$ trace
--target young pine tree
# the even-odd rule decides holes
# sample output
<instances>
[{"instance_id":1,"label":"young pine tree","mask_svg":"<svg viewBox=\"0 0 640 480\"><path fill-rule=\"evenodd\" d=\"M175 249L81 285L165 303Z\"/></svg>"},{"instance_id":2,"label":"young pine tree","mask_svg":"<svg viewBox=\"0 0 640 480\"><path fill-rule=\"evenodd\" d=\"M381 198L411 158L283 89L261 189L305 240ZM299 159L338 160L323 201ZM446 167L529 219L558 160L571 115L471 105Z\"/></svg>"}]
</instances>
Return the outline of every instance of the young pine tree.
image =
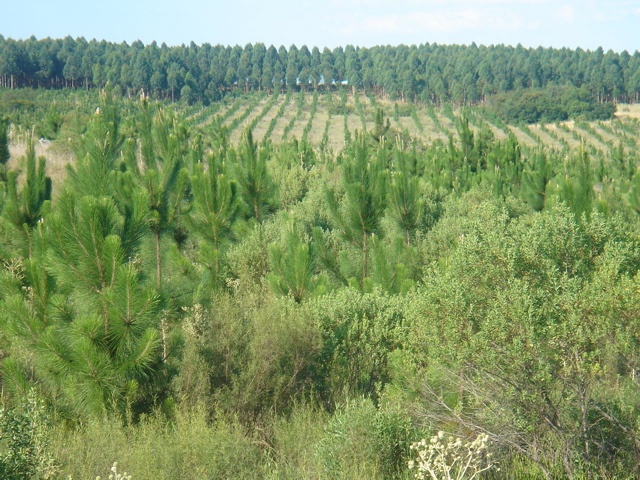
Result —
<instances>
[{"instance_id":1,"label":"young pine tree","mask_svg":"<svg viewBox=\"0 0 640 480\"><path fill-rule=\"evenodd\" d=\"M474 165L476 161L475 148L475 144L474 142L475 136L469 125L469 118L464 114L462 117L456 119L456 129L460 140L462 156L465 163Z\"/></svg>"},{"instance_id":2,"label":"young pine tree","mask_svg":"<svg viewBox=\"0 0 640 480\"><path fill-rule=\"evenodd\" d=\"M17 336L31 345L34 355L32 367L36 376L52 396L60 401L63 408L77 412L96 412L125 407L130 401L149 401L144 392L153 396L153 387L147 380L159 366L157 322L160 306L156 293L140 285L139 274L129 252L122 248L126 222L112 199L87 196L77 199L70 193L65 193L57 203L55 212L48 217L46 239L48 250L47 265L60 293L68 299L64 309L49 317L38 315L24 299L16 298L10 321Z\"/></svg>"},{"instance_id":3,"label":"young pine tree","mask_svg":"<svg viewBox=\"0 0 640 480\"><path fill-rule=\"evenodd\" d=\"M412 277L414 273L410 267L413 262L412 258L415 253L415 247L407 246L401 237L396 237L390 245L385 243L382 239L375 238L372 244L372 269L371 278L374 284L378 285L384 292L393 295L407 292L413 284Z\"/></svg>"},{"instance_id":4,"label":"young pine tree","mask_svg":"<svg viewBox=\"0 0 640 480\"><path fill-rule=\"evenodd\" d=\"M226 167L219 155L211 154L205 158L205 162L196 164L193 168L193 174L191 178L192 192L192 208L187 217L187 221L192 229L200 239L200 253L201 261L209 270L212 284L217 288L224 284L224 252L232 238L232 228L239 215L239 201L236 184L227 176Z\"/></svg>"},{"instance_id":5,"label":"young pine tree","mask_svg":"<svg viewBox=\"0 0 640 480\"><path fill-rule=\"evenodd\" d=\"M535 211L542 211L545 206L547 195L547 186L553 175L553 171L552 166L544 152L540 151L535 154L533 159L530 163L530 168L523 173L522 194L524 198Z\"/></svg>"},{"instance_id":6,"label":"young pine tree","mask_svg":"<svg viewBox=\"0 0 640 480\"><path fill-rule=\"evenodd\" d=\"M374 127L370 134L373 140L379 143L383 142L386 134L387 134L391 127L388 117L385 124L384 119L384 113L381 108L377 108L374 121Z\"/></svg>"},{"instance_id":7,"label":"young pine tree","mask_svg":"<svg viewBox=\"0 0 640 480\"><path fill-rule=\"evenodd\" d=\"M629 189L626 195L627 202L631 209L640 215L640 175L636 174L633 178L630 183Z\"/></svg>"},{"instance_id":8,"label":"young pine tree","mask_svg":"<svg viewBox=\"0 0 640 480\"><path fill-rule=\"evenodd\" d=\"M286 234L284 245L273 244L268 251L272 267L272 271L268 278L272 288L276 293L292 296L295 301L299 303L310 294L314 287L313 279L315 263L315 253L311 243L302 240L294 224L291 224Z\"/></svg>"},{"instance_id":9,"label":"young pine tree","mask_svg":"<svg viewBox=\"0 0 640 480\"><path fill-rule=\"evenodd\" d=\"M568 164L568 171L564 178L560 184L560 198L564 201L574 214L577 221L580 222L583 216L588 220L590 218L595 199L594 184L594 175L590 158L585 148L581 147L577 155L572 158Z\"/></svg>"},{"instance_id":10,"label":"young pine tree","mask_svg":"<svg viewBox=\"0 0 640 480\"><path fill-rule=\"evenodd\" d=\"M246 208L247 216L254 219L260 223L268 213L272 212L276 207L276 186L268 171L266 162L269 152L266 146L261 148L253 141L252 133L249 129L244 135L240 146L235 173L235 178L239 186L241 196Z\"/></svg>"},{"instance_id":11,"label":"young pine tree","mask_svg":"<svg viewBox=\"0 0 640 480\"><path fill-rule=\"evenodd\" d=\"M114 99L109 92L102 92L100 105L92 116L86 132L79 139L74 148L76 159L75 166L68 166L69 177L71 182L70 188L78 195L110 196L114 193L115 178L124 138L120 130L121 119Z\"/></svg>"},{"instance_id":12,"label":"young pine tree","mask_svg":"<svg viewBox=\"0 0 640 480\"><path fill-rule=\"evenodd\" d=\"M21 233L22 245L26 246L25 256L30 256L32 249L31 233L49 209L51 197L51 179L45 175L46 161L43 157L36 158L33 142L29 142L27 146L27 152L24 158L25 176L19 189L16 172L12 170L8 172L6 201L2 214L3 218L17 231Z\"/></svg>"},{"instance_id":13,"label":"young pine tree","mask_svg":"<svg viewBox=\"0 0 640 480\"><path fill-rule=\"evenodd\" d=\"M189 177L185 164L188 145L188 132L185 125L179 121L170 111L160 110L154 115L151 107L145 99L142 103L139 127L140 133L140 148L143 166L141 169L136 157L131 158L127 165L128 171L132 173L146 193L149 203L149 228L153 236L155 246L156 286L159 292L162 288L162 261L161 238L164 233L175 227L178 218L185 209L185 197L188 189Z\"/></svg>"},{"instance_id":14,"label":"young pine tree","mask_svg":"<svg viewBox=\"0 0 640 480\"><path fill-rule=\"evenodd\" d=\"M118 106L109 92L103 92L100 97L100 106L92 116L83 134L75 145L76 163L69 166L68 189L78 198L88 195L98 198L111 198L125 221L121 238L125 252L132 252L137 248L142 237L146 232L148 216L148 203L144 189L140 189L133 172L123 167L135 162L135 152L137 148L133 139L126 139L121 131L121 122Z\"/></svg>"},{"instance_id":15,"label":"young pine tree","mask_svg":"<svg viewBox=\"0 0 640 480\"><path fill-rule=\"evenodd\" d=\"M415 152L409 154L396 150L394 153L394 168L388 197L388 201L391 217L403 233L406 246L410 246L413 236L420 226L422 222L423 205L419 179L416 173L416 161Z\"/></svg>"},{"instance_id":16,"label":"young pine tree","mask_svg":"<svg viewBox=\"0 0 640 480\"><path fill-rule=\"evenodd\" d=\"M326 190L327 200L333 218L344 238L360 251L361 273L361 283L367 277L369 258L370 239L374 235L380 235L380 225L386 205L386 178L384 150L379 148L377 157L371 155L364 137L360 135L344 160L342 182L345 193L343 201L339 203L333 190Z\"/></svg>"}]
</instances>

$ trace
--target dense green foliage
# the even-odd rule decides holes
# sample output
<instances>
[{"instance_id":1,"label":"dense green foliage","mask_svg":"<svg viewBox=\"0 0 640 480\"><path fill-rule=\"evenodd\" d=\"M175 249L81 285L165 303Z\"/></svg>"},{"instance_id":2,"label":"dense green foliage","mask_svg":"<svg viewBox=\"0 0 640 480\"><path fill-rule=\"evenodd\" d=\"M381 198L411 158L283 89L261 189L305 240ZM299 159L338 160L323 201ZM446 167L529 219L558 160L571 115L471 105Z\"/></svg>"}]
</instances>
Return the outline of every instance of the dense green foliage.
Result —
<instances>
[{"instance_id":1,"label":"dense green foliage","mask_svg":"<svg viewBox=\"0 0 640 480\"><path fill-rule=\"evenodd\" d=\"M466 46L429 44L361 48L350 45L333 49L291 45L288 49L256 43L242 47L204 44L172 47L154 42L146 46L139 41L118 44L81 38L14 40L0 36L0 86L8 88L29 87L60 88L102 88L108 83L134 95L143 90L160 98L176 99L182 97L189 103L200 99L206 103L217 100L233 89L242 91L259 90L308 89L346 84L352 89L363 89L392 97L436 103L451 101L461 104L475 104L491 95L526 88L543 88L549 85L571 85L584 88L600 102L609 101L637 102L640 94L640 53L592 51L547 48L527 49L521 46Z\"/></svg>"},{"instance_id":2,"label":"dense green foliage","mask_svg":"<svg viewBox=\"0 0 640 480\"><path fill-rule=\"evenodd\" d=\"M72 138L74 157L64 178L54 181L46 177L47 165L29 142L22 160L11 158L0 196L0 341L4 406L0 420L0 466L21 479L41 471L87 479L118 461L135 478L408 478L409 444L440 430L468 440L486 432L488 447L502 468L492 478L618 478L638 475L640 434L637 372L640 365L638 337L640 243L638 154L621 143L604 152L581 145L574 149L527 148L512 134L500 140L473 110L443 114L455 130L447 139L425 144L394 131L379 112L372 132L356 132L338 155L303 141L256 142L250 130L234 142L219 121L198 129L168 107L145 98L132 100L103 93ZM41 447L46 466L33 458L31 444Z\"/></svg>"},{"instance_id":3,"label":"dense green foliage","mask_svg":"<svg viewBox=\"0 0 640 480\"><path fill-rule=\"evenodd\" d=\"M530 123L550 123L575 118L591 121L601 119L608 119L612 117L616 108L610 103L599 103L586 88L562 87L548 87L544 89L518 90L493 96L489 102L488 110L502 118L505 122Z\"/></svg>"}]
</instances>

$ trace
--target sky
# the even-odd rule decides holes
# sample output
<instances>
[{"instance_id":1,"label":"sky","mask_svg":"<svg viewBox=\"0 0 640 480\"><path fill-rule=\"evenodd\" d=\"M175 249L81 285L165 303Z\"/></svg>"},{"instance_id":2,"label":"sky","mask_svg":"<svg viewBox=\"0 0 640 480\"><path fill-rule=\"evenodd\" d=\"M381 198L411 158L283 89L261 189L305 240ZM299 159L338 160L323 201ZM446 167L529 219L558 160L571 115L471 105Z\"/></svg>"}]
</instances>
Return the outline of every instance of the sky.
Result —
<instances>
[{"instance_id":1,"label":"sky","mask_svg":"<svg viewBox=\"0 0 640 480\"><path fill-rule=\"evenodd\" d=\"M329 48L348 45L361 46L436 43L440 44L517 45L593 50L599 47L617 52L640 50L640 0L316 0L211 0L99 0L95 2L84 0L30 0L26 2L0 0L0 35L16 39L37 38L62 38L66 36L130 43L139 39L146 44L155 41L172 46L191 42L230 45L262 42L266 45Z\"/></svg>"}]
</instances>

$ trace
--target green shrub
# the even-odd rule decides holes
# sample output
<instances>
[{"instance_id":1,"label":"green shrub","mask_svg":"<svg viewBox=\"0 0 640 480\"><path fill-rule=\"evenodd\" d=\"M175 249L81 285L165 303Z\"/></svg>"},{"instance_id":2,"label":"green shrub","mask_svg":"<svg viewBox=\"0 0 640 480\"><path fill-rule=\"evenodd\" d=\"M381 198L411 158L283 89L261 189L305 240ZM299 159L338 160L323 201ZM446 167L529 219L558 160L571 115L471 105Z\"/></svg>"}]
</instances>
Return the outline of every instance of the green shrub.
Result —
<instances>
[{"instance_id":1,"label":"green shrub","mask_svg":"<svg viewBox=\"0 0 640 480\"><path fill-rule=\"evenodd\" d=\"M50 431L50 418L45 408L32 389L20 407L13 409L0 408L0 478L8 480L18 480L36 478L44 480L55 478L58 471L58 465L49 449Z\"/></svg>"},{"instance_id":2,"label":"green shrub","mask_svg":"<svg viewBox=\"0 0 640 480\"><path fill-rule=\"evenodd\" d=\"M242 348L244 353L241 357L237 357L238 363L233 370L229 385L217 392L215 396L220 408L230 413L237 413L245 422L264 417L267 412L288 413L298 401L311 397L317 383L318 360L321 350L321 339L318 327L308 320L301 309L290 298L283 298L264 303L256 310L247 310L246 305L241 305L241 315L246 317L247 336L240 339L238 347L231 344L231 348Z\"/></svg>"},{"instance_id":3,"label":"green shrub","mask_svg":"<svg viewBox=\"0 0 640 480\"><path fill-rule=\"evenodd\" d=\"M559 87L555 86L549 86L544 89L521 89L499 94L489 98L487 107L490 112L511 123L545 123L563 121L569 118L581 118L585 120L610 119L615 112L615 106L610 103L600 103L587 89L568 86Z\"/></svg>"},{"instance_id":4,"label":"green shrub","mask_svg":"<svg viewBox=\"0 0 640 480\"><path fill-rule=\"evenodd\" d=\"M402 477L406 470L406 459L408 455L410 429L408 419L399 413L376 409L371 401L365 399L349 402L338 408L325 429L325 433L316 446L316 454L320 463L322 478L343 479L368 478L393 479Z\"/></svg>"},{"instance_id":5,"label":"green shrub","mask_svg":"<svg viewBox=\"0 0 640 480\"><path fill-rule=\"evenodd\" d=\"M398 347L404 334L404 299L400 297L388 296L378 292L364 294L353 288L348 288L319 298L309 303L310 314L319 327L323 341L316 390L328 405L340 403L349 398L365 396L377 400L380 389L390 380L387 364L389 354Z\"/></svg>"}]
</instances>

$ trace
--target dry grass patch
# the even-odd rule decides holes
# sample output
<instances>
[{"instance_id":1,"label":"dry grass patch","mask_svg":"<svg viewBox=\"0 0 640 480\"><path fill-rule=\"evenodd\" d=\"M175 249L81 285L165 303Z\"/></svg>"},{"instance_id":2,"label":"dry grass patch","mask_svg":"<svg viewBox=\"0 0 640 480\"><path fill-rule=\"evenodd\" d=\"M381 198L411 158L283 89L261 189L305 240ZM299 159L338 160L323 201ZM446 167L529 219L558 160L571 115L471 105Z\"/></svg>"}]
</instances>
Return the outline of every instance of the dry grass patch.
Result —
<instances>
[{"instance_id":1,"label":"dry grass patch","mask_svg":"<svg viewBox=\"0 0 640 480\"><path fill-rule=\"evenodd\" d=\"M59 190L60 186L66 178L67 174L66 166L75 160L74 154L68 146L55 144L44 146L35 141L35 152L37 157L44 156L46 160L46 170L47 174L52 180L54 197ZM10 144L9 148L10 152L10 158L8 164L8 169L12 169L21 172L23 165L23 159L26 154L26 144L23 142L15 142ZM21 174L18 179L20 182Z\"/></svg>"},{"instance_id":2,"label":"dry grass patch","mask_svg":"<svg viewBox=\"0 0 640 480\"><path fill-rule=\"evenodd\" d=\"M640 119L640 104L617 104L617 110L615 114L616 117L622 119L626 117L635 118Z\"/></svg>"},{"instance_id":3,"label":"dry grass patch","mask_svg":"<svg viewBox=\"0 0 640 480\"><path fill-rule=\"evenodd\" d=\"M571 133L559 128L555 125L548 126L549 130L553 130L558 138L565 140L571 149L579 147L580 142L575 139ZM572 129L574 122L564 122L564 125L567 125L568 128Z\"/></svg>"},{"instance_id":4,"label":"dry grass patch","mask_svg":"<svg viewBox=\"0 0 640 480\"><path fill-rule=\"evenodd\" d=\"M206 119L204 123L209 123L214 120L212 119L217 116L220 117L224 117L228 111L232 108L233 103L225 103L221 105L220 105L219 109L206 121Z\"/></svg>"},{"instance_id":5,"label":"dry grass patch","mask_svg":"<svg viewBox=\"0 0 640 480\"><path fill-rule=\"evenodd\" d=\"M420 138L428 142L433 142L438 139L446 142L448 138L446 134L440 130L431 117L423 111L418 113L418 118L423 128L423 132L419 132L415 124L416 123L412 121L415 131L414 135L418 138Z\"/></svg>"},{"instance_id":6,"label":"dry grass patch","mask_svg":"<svg viewBox=\"0 0 640 480\"><path fill-rule=\"evenodd\" d=\"M238 131L238 140L240 136L245 130L262 112L266 105L269 101L271 97L265 97L258 103L245 119L235 130ZM273 110L273 105L272 105L269 111Z\"/></svg>"},{"instance_id":7,"label":"dry grass patch","mask_svg":"<svg viewBox=\"0 0 640 480\"><path fill-rule=\"evenodd\" d=\"M509 128L516 138L518 142L522 145L530 146L534 146L538 144L537 140L533 138L519 128L515 126L509 126Z\"/></svg>"},{"instance_id":8,"label":"dry grass patch","mask_svg":"<svg viewBox=\"0 0 640 480\"><path fill-rule=\"evenodd\" d=\"M294 138L301 139L305 128L309 120L310 116L310 112L305 108L300 116L296 120L293 127L290 131L288 135L288 139Z\"/></svg>"},{"instance_id":9,"label":"dry grass patch","mask_svg":"<svg viewBox=\"0 0 640 480\"><path fill-rule=\"evenodd\" d=\"M311 144L319 144L322 140L323 135L327 120L329 119L328 111L318 109L314 117L311 129L309 130L308 139Z\"/></svg>"},{"instance_id":10,"label":"dry grass patch","mask_svg":"<svg viewBox=\"0 0 640 480\"><path fill-rule=\"evenodd\" d=\"M620 142L620 138L612 134L608 131L601 127L599 123L593 123L592 128L607 142L612 142L616 144ZM606 121L601 124L608 125L611 129L611 121Z\"/></svg>"},{"instance_id":11,"label":"dry grass patch","mask_svg":"<svg viewBox=\"0 0 640 480\"><path fill-rule=\"evenodd\" d=\"M258 121L258 122L253 131L254 139L263 140L263 138L266 133L270 123L276 116L282 104L286 101L286 97L281 94L272 107L262 119Z\"/></svg>"},{"instance_id":12,"label":"dry grass patch","mask_svg":"<svg viewBox=\"0 0 640 480\"><path fill-rule=\"evenodd\" d=\"M344 137L344 115L335 115L331 117L331 124L328 132L329 144L334 151L336 152L344 148L345 144Z\"/></svg>"},{"instance_id":13,"label":"dry grass patch","mask_svg":"<svg viewBox=\"0 0 640 480\"><path fill-rule=\"evenodd\" d=\"M278 119L274 128L271 135L271 140L276 143L281 141L284 130L291 120L295 117L297 112L297 108L294 103L290 102L290 105L286 109L283 116Z\"/></svg>"},{"instance_id":14,"label":"dry grass patch","mask_svg":"<svg viewBox=\"0 0 640 480\"><path fill-rule=\"evenodd\" d=\"M355 130L362 131L362 123L359 116L358 115L350 114L347 118L347 122L348 128L352 135L355 134Z\"/></svg>"},{"instance_id":15,"label":"dry grass patch","mask_svg":"<svg viewBox=\"0 0 640 480\"><path fill-rule=\"evenodd\" d=\"M448 117L440 113L436 112L436 116L438 119L443 128L449 132L456 132L456 127L452 120Z\"/></svg>"},{"instance_id":16,"label":"dry grass patch","mask_svg":"<svg viewBox=\"0 0 640 480\"><path fill-rule=\"evenodd\" d=\"M529 125L529 127L534 134L538 136L544 145L556 149L563 149L563 144L554 138L546 131L541 128L541 126L536 124L537 125ZM544 127L549 129L549 126Z\"/></svg>"},{"instance_id":17,"label":"dry grass patch","mask_svg":"<svg viewBox=\"0 0 640 480\"><path fill-rule=\"evenodd\" d=\"M505 131L498 127L490 123L487 123L496 140L500 141L504 140L508 138L508 134Z\"/></svg>"},{"instance_id":18,"label":"dry grass patch","mask_svg":"<svg viewBox=\"0 0 640 480\"><path fill-rule=\"evenodd\" d=\"M397 124L399 130L404 130L408 131L410 135L420 138L421 135L414 122L412 118L408 117L399 117Z\"/></svg>"},{"instance_id":19,"label":"dry grass patch","mask_svg":"<svg viewBox=\"0 0 640 480\"><path fill-rule=\"evenodd\" d=\"M265 100L263 100L252 108L251 104L246 107L248 108L240 109L233 115L233 119L227 119L227 123L248 113L242 122L231 132L230 136L230 140L234 143L239 142L242 135L246 129L251 123L253 119L259 115L264 107ZM249 112L250 108L252 110Z\"/></svg>"},{"instance_id":20,"label":"dry grass patch","mask_svg":"<svg viewBox=\"0 0 640 480\"><path fill-rule=\"evenodd\" d=\"M589 132L580 128L575 128L575 130L581 138L583 138L586 144L590 145L599 150L607 151L609 146L602 142L592 134Z\"/></svg>"}]
</instances>

